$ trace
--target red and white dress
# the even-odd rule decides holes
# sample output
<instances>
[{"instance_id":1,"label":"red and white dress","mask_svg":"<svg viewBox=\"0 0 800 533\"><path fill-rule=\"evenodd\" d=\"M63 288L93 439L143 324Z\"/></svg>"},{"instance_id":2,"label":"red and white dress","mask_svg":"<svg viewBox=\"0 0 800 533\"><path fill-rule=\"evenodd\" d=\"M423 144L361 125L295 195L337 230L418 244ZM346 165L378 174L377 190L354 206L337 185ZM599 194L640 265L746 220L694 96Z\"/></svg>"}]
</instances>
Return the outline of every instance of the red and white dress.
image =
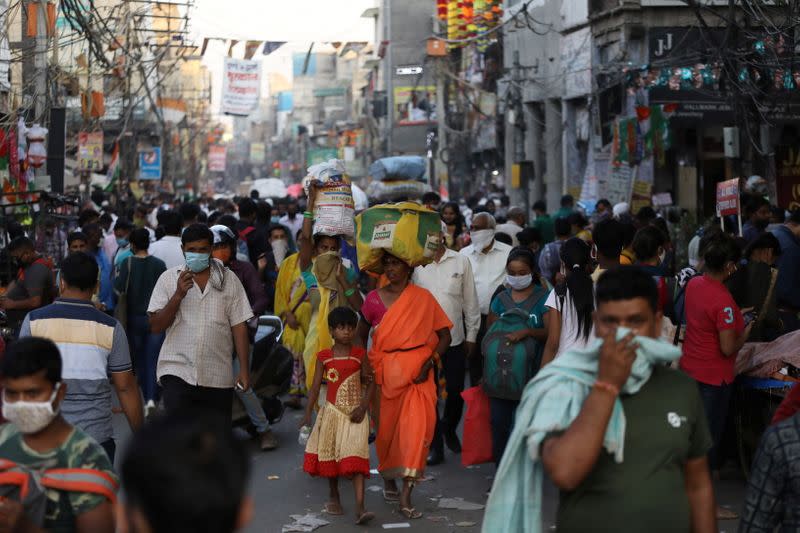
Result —
<instances>
[{"instance_id":1,"label":"red and white dress","mask_svg":"<svg viewBox=\"0 0 800 533\"><path fill-rule=\"evenodd\" d=\"M361 376L362 361L366 352L361 348L353 347L349 356L343 357L335 357L331 349L320 351L316 357L323 363L323 374L327 383L326 401L319 411L307 444L304 457L304 471L312 475L329 478L336 477L348 477L359 473L369 478L370 463L369 458L369 419L366 414L361 423L356 424L350 421L350 415L361 403L363 395Z\"/></svg>"}]
</instances>

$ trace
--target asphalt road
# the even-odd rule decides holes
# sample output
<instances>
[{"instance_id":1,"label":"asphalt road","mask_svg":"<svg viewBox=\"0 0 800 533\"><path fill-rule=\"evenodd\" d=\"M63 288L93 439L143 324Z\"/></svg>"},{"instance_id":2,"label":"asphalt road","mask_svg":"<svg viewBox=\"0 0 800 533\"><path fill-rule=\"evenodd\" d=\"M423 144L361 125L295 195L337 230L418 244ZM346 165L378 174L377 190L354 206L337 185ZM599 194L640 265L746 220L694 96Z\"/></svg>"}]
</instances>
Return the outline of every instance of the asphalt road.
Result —
<instances>
[{"instance_id":1,"label":"asphalt road","mask_svg":"<svg viewBox=\"0 0 800 533\"><path fill-rule=\"evenodd\" d=\"M339 485L345 516L328 516L322 512L328 493L327 480L313 479L302 471L303 449L297 442L297 425L302 414L287 410L283 420L273 428L280 441L280 448L271 452L260 452L252 441L252 455L251 494L255 503L255 515L244 533L282 533L284 525L293 524L292 515L311 515L330 523L315 530L324 533L337 533L371 531L383 531L385 526L393 524L408 524L402 531L447 532L480 532L483 511L479 510L444 509L439 507L440 498L460 498L467 502L484 505L495 469L494 464L465 468L461 466L460 457L446 451L446 460L444 464L426 469L426 480L418 484L413 495L413 503L424 515L420 520L406 520L397 510L397 505L384 503L380 489L383 483L377 474L367 481L366 503L368 509L376 514L376 518L367 527L354 525L354 497L351 483L344 479ZM740 513L744 495L744 479L733 465L723 472L722 480L715 483L715 491L718 502L727 508ZM544 532L554 530L554 520L558 497L557 491L549 482L545 482L543 505ZM115 437L118 443L117 464L124 451L130 432L123 415L114 415ZM719 524L719 531L732 533L738 530L738 521L726 521ZM374 447L371 453L373 468L377 465ZM241 438L248 438L242 431Z\"/></svg>"}]
</instances>

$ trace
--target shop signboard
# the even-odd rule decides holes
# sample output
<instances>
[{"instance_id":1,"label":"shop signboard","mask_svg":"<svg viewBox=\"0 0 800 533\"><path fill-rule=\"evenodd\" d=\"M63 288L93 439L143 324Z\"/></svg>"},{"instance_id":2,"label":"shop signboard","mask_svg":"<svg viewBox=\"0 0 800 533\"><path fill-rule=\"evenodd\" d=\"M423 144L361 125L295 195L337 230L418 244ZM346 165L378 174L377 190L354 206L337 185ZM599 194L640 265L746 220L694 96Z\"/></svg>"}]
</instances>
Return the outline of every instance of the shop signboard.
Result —
<instances>
[{"instance_id":1,"label":"shop signboard","mask_svg":"<svg viewBox=\"0 0 800 533\"><path fill-rule=\"evenodd\" d=\"M777 180L777 198L778 206L790 211L800 208L800 146L778 146L776 149L775 159Z\"/></svg>"},{"instance_id":2,"label":"shop signboard","mask_svg":"<svg viewBox=\"0 0 800 533\"><path fill-rule=\"evenodd\" d=\"M223 83L221 99L221 113L238 116L248 116L258 108L260 98L261 76L261 63L257 61L237 59L226 57L224 63Z\"/></svg>"},{"instance_id":3,"label":"shop signboard","mask_svg":"<svg viewBox=\"0 0 800 533\"><path fill-rule=\"evenodd\" d=\"M208 170L211 172L225 172L226 168L226 164L227 150L225 146L213 145L209 146L208 159Z\"/></svg>"},{"instance_id":4,"label":"shop signboard","mask_svg":"<svg viewBox=\"0 0 800 533\"><path fill-rule=\"evenodd\" d=\"M716 210L717 216L722 217L732 215L738 215L739 211L739 178L729 180L717 183L716 202Z\"/></svg>"},{"instance_id":5,"label":"shop signboard","mask_svg":"<svg viewBox=\"0 0 800 533\"><path fill-rule=\"evenodd\" d=\"M249 158L251 164L263 164L265 161L265 144L261 142L252 142L250 145L250 153Z\"/></svg>"},{"instance_id":6,"label":"shop signboard","mask_svg":"<svg viewBox=\"0 0 800 533\"><path fill-rule=\"evenodd\" d=\"M139 180L160 180L162 171L161 158L161 147L152 147L149 151L139 151Z\"/></svg>"}]
</instances>

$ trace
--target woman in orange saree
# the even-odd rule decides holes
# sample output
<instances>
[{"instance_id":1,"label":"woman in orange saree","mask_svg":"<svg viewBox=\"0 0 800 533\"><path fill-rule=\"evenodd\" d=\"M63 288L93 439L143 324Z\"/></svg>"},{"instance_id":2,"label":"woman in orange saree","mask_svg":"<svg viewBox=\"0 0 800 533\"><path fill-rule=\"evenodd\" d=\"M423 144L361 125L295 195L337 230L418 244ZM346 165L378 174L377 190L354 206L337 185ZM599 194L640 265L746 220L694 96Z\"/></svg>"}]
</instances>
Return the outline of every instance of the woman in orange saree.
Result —
<instances>
[{"instance_id":1,"label":"woman in orange saree","mask_svg":"<svg viewBox=\"0 0 800 533\"><path fill-rule=\"evenodd\" d=\"M385 481L384 497L388 501L399 501L401 513L410 520L423 516L411 505L411 494L415 481L423 475L436 421L436 387L431 371L436 361L449 347L451 322L432 295L426 290L410 283L412 268L388 253L383 256L382 265L389 284L368 294L362 308L363 319L359 331L365 344L371 325L373 330L369 359L380 395L377 438L375 442L379 462L378 469ZM396 481L400 477L403 481L402 492L398 492Z\"/></svg>"}]
</instances>

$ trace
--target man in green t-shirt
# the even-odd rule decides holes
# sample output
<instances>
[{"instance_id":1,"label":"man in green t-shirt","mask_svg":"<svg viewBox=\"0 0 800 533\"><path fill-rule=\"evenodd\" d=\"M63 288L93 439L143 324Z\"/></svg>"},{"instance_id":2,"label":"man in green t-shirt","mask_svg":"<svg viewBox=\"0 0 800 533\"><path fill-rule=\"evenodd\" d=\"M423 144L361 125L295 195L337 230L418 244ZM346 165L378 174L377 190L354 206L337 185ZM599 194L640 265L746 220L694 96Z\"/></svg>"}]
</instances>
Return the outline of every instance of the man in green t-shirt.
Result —
<instances>
[{"instance_id":1,"label":"man in green t-shirt","mask_svg":"<svg viewBox=\"0 0 800 533\"><path fill-rule=\"evenodd\" d=\"M535 219L531 224L531 226L540 232L543 244L547 244L555 240L554 224L554 220L547 212L547 208L545 202L540 200L534 203L533 208Z\"/></svg>"},{"instance_id":2,"label":"man in green t-shirt","mask_svg":"<svg viewBox=\"0 0 800 533\"><path fill-rule=\"evenodd\" d=\"M58 411L66 392L61 376L62 363L58 347L49 340L31 337L13 342L4 356L1 369L3 394L3 416L11 423L0 426L0 457L35 471L58 469L89 469L101 472L111 485L116 484L116 477L104 449L81 430L67 423ZM113 533L115 528L111 502L104 496L87 492L45 489L47 500L42 528L35 524L19 502L0 498L0 531L47 531L53 533Z\"/></svg>"},{"instance_id":3,"label":"man in green t-shirt","mask_svg":"<svg viewBox=\"0 0 800 533\"><path fill-rule=\"evenodd\" d=\"M658 311L658 291L651 277L634 266L610 269L600 277L596 287L595 333L605 341L600 351L598 378L577 417L565 432L551 435L542 443L541 456L546 471L561 491L556 526L559 533L627 531L711 533L717 531L713 490L706 457L712 443L697 386L691 379L676 370L655 366L650 378L636 394L620 396L625 418L624 460L619 464L602 447L607 427L619 393L630 376L637 349L630 336L620 341L616 340L616 327L628 327L641 336L658 338L662 316Z\"/></svg>"}]
</instances>

